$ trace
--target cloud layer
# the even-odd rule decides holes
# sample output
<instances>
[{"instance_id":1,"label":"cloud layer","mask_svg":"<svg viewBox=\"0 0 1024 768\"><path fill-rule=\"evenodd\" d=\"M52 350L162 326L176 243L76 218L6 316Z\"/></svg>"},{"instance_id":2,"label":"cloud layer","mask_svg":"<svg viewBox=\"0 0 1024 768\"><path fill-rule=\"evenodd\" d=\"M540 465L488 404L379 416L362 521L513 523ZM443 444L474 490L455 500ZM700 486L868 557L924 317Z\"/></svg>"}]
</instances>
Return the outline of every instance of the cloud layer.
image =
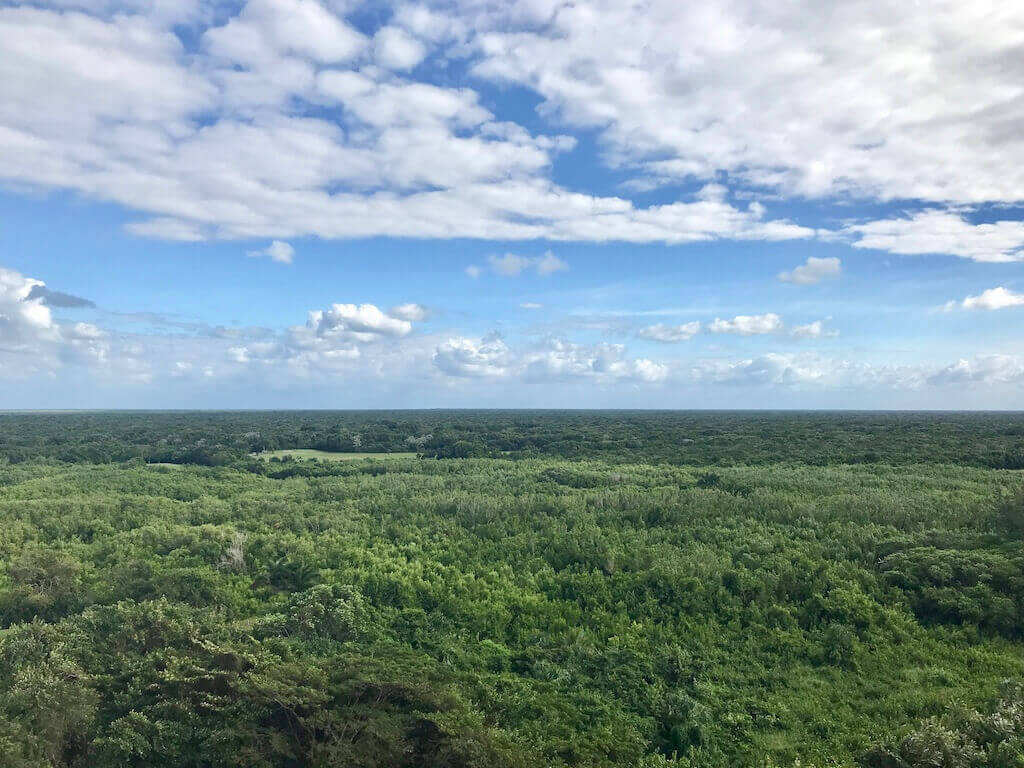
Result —
<instances>
[{"instance_id":1,"label":"cloud layer","mask_svg":"<svg viewBox=\"0 0 1024 768\"><path fill-rule=\"evenodd\" d=\"M196 11L191 5L112 3L0 8L0 176L10 181L74 190L151 216L129 224L135 234L169 239L268 238L280 241L267 256L287 263L286 238L307 235L335 238L390 236L686 243L719 239L779 240L812 237L814 230L767 216L764 205L732 203L729 189L767 189L790 196L917 200L945 205L1019 201L1024 182L1024 140L1015 128L1024 118L1015 87L1023 75L1016 52L1024 42L1024 19L999 2L895 4L881 15L876 3L786 11L754 3L716 2L685 10L673 2L519 2L490 6L467 1L437 7L397 4L391 21L369 35L319 0L249 0L233 17ZM625 197L572 190L553 180L553 161L576 145L571 135L534 133L482 106L479 90L441 86L413 75L430 58L464 60L480 84L517 83L539 94L542 114L555 131L598 130L606 166L635 174L624 190L698 180L704 189L666 204L638 207ZM844 231L858 246L902 253L950 253L982 261L1016 260L1024 243L1020 221L971 224L953 209L929 208L898 218L849 224ZM826 274L814 258L782 279L805 283ZM175 35L173 24L189 25L189 37Z\"/></svg>"},{"instance_id":2,"label":"cloud layer","mask_svg":"<svg viewBox=\"0 0 1024 768\"><path fill-rule=\"evenodd\" d=\"M233 16L153 10L140 3L75 8L0 7L0 177L12 182L68 189L148 215L128 225L135 235L180 240L215 238L369 237L379 235L432 238L532 239L685 243L727 237L774 240L810 237L813 230L769 217L759 204L736 205L721 196L701 194L664 205L638 207L623 197L573 191L551 180L552 161L575 146L571 136L533 133L483 107L477 90L442 86L409 75L428 55L449 56L454 40L438 38L416 24L415 13L399 9L393 23L369 36L319 0L250 0ZM178 37L172 24L190 24L189 36ZM287 262L286 250L275 246L271 258Z\"/></svg>"},{"instance_id":3,"label":"cloud layer","mask_svg":"<svg viewBox=\"0 0 1024 768\"><path fill-rule=\"evenodd\" d=\"M483 4L465 0L447 20L449 35L465 37L481 56L474 69L480 76L527 86L542 96L541 110L571 127L599 130L608 163L635 171L645 183L665 183L693 177L711 179L723 171L738 182L804 197L843 195L966 203L1019 200L1024 186L1024 139L1016 128L1024 118L1018 85L1024 73L1019 53L1024 37L1024 16L1010 5L991 0L966 4L949 0L924 4L863 2L791 6L718 0L687 7L671 0L604 0L567 4L549 0Z\"/></svg>"}]
</instances>

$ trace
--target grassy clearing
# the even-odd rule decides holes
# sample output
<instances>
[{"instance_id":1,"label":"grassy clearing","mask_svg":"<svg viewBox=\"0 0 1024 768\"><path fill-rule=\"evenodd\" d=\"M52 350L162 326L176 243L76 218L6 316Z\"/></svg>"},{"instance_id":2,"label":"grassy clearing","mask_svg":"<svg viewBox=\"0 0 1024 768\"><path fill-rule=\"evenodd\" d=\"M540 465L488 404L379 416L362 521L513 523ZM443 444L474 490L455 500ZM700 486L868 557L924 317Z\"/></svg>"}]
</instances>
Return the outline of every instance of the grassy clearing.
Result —
<instances>
[{"instance_id":1,"label":"grassy clearing","mask_svg":"<svg viewBox=\"0 0 1024 768\"><path fill-rule=\"evenodd\" d=\"M286 450L266 451L254 455L267 460L275 457L282 458L289 456L295 459L316 459L328 461L349 461L365 459L401 459L414 458L418 455L414 452L392 452L388 453L356 452L346 453L332 452L310 449L284 449Z\"/></svg>"}]
</instances>

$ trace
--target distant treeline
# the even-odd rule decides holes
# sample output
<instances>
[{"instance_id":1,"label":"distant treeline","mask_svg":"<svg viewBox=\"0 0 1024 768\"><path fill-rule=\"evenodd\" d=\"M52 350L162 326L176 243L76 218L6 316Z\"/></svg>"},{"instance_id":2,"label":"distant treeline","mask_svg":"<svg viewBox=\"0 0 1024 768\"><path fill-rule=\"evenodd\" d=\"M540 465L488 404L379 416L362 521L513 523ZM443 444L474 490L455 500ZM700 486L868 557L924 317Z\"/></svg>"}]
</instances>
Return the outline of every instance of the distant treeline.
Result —
<instances>
[{"instance_id":1,"label":"distant treeline","mask_svg":"<svg viewBox=\"0 0 1024 768\"><path fill-rule=\"evenodd\" d=\"M814 465L944 463L1003 469L1024 469L1024 413L929 413L622 411L429 410L413 411L150 412L0 413L0 460L15 463L44 458L67 462L107 463L139 458L149 462L185 463L217 466L237 463L251 453L266 450L305 448L341 452L417 452L426 458L559 457L701 465L729 465L792 462Z\"/></svg>"}]
</instances>

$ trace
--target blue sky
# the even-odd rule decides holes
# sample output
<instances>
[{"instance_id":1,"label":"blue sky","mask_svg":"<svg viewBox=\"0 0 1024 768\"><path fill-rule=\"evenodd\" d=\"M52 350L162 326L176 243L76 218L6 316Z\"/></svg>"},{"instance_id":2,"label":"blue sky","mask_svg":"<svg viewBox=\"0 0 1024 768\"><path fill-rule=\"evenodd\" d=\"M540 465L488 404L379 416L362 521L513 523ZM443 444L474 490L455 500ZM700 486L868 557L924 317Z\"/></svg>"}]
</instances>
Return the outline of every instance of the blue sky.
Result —
<instances>
[{"instance_id":1,"label":"blue sky","mask_svg":"<svg viewBox=\"0 0 1024 768\"><path fill-rule=\"evenodd\" d=\"M715 1L690 8L666 0L367 3L327 0L253 0L237 3L53 0L0 6L0 408L182 407L539 407L1023 408L1024 224L1024 13L1002 4L849 2L841 10Z\"/></svg>"}]
</instances>

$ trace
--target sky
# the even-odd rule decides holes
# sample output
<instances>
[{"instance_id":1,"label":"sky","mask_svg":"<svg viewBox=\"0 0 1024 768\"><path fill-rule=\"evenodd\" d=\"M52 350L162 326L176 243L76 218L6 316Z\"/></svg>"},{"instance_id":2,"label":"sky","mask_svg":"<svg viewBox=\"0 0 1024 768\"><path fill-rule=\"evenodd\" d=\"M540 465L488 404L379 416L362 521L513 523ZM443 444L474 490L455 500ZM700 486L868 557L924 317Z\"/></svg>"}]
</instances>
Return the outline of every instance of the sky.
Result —
<instances>
[{"instance_id":1,"label":"sky","mask_svg":"<svg viewBox=\"0 0 1024 768\"><path fill-rule=\"evenodd\" d=\"M0 2L0 409L131 408L430 408L434 407L1024 409L1024 6L999 0L892 0L775 3L750 0L443 0L372 2L353 0L58 0L18 3Z\"/></svg>"}]
</instances>

